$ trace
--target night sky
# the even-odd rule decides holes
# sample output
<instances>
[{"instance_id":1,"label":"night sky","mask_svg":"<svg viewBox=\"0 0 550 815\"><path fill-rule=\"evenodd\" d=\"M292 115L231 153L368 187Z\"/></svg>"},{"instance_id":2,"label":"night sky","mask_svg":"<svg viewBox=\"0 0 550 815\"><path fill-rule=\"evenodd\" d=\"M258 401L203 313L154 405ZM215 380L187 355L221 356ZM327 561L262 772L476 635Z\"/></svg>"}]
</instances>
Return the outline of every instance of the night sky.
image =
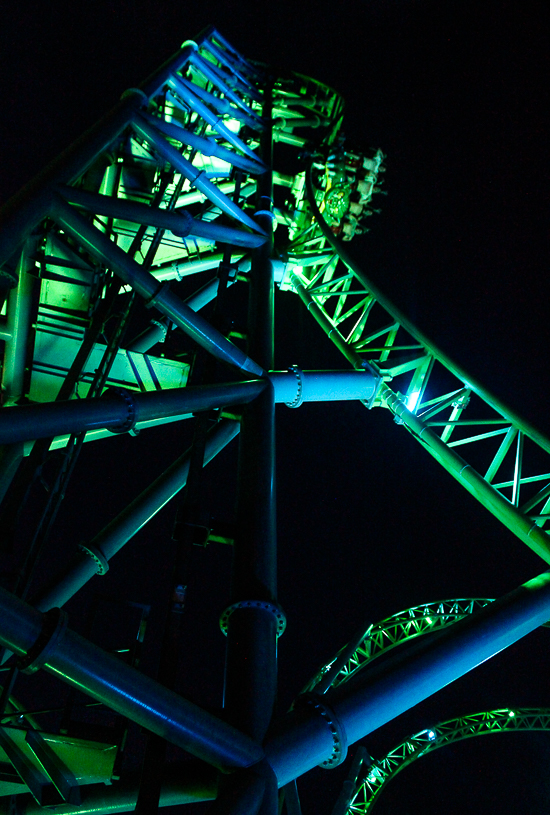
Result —
<instances>
[{"instance_id":1,"label":"night sky","mask_svg":"<svg viewBox=\"0 0 550 815\"><path fill-rule=\"evenodd\" d=\"M549 9L537 0L473 2L376 0L372 2L238 4L153 2L70 4L55 0L44 5L4 3L1 28L0 104L4 113L1 123L0 200L5 200L117 100L124 89L138 84L186 39L211 22L246 56L306 74L334 86L347 100L345 128L350 144L382 148L387 155L386 197L369 233L350 246L367 274L438 345L530 422L549 434L550 375L548 369L548 113ZM384 410L369 412L355 403L278 408L277 447L281 602L289 622L280 644L280 708L283 712L319 665L328 660L364 619L377 621L407 607L450 597L498 597L545 569L542 562L469 497ZM464 741L417 762L390 785L378 803L379 813L415 813L548 812L550 735L522 734ZM55 533L56 559L99 529L188 445L190 428L169 427L131 438L117 438L86 447ZM541 630L364 740L375 758L410 734L463 713L508 706L550 706L548 683L550 632ZM212 546L194 553L185 648L190 659L179 688L186 696L214 710L220 707L224 645L216 622L229 597L230 550ZM89 598L98 590L150 603L168 570L174 509L169 507L117 557L100 587L91 585L67 607L74 627L82 623ZM346 366L293 294L277 297L277 368L295 363L306 369ZM237 447L226 450L208 469L205 491L217 518L231 520ZM348 765L331 772L315 770L299 784L304 815L329 815ZM144 669L154 664L154 634L144 655Z\"/></svg>"}]
</instances>

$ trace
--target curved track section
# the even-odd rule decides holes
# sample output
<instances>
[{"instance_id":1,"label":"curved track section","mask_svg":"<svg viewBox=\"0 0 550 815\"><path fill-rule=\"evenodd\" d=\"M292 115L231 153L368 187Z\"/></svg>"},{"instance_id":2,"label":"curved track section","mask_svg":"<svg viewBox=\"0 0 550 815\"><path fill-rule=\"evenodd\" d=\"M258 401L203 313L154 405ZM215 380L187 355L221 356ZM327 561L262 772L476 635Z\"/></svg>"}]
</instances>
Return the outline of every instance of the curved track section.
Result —
<instances>
[{"instance_id":1,"label":"curved track section","mask_svg":"<svg viewBox=\"0 0 550 815\"><path fill-rule=\"evenodd\" d=\"M325 203L331 188L315 189L313 178L319 167L314 155L306 177L307 199L311 215L308 226L295 236L288 253L290 263L287 286L298 294L312 315L354 368L371 368L379 374L381 382L376 399L367 405L389 408L398 424L402 425L480 502L545 561L550 563L550 549L547 530L550 516L550 441L507 407L430 342L372 283L327 222ZM305 258L314 251L326 254L315 266L305 265Z\"/></svg>"},{"instance_id":2,"label":"curved track section","mask_svg":"<svg viewBox=\"0 0 550 815\"><path fill-rule=\"evenodd\" d=\"M348 807L348 812L363 815L370 811L389 782L400 772L416 760L446 745L477 736L507 732L530 731L546 731L550 729L550 708L512 709L506 708L472 714L440 723L429 729L421 731L395 747L382 759L373 761L366 771L366 776L356 780L356 788ZM364 767L369 762L363 762Z\"/></svg>"},{"instance_id":3,"label":"curved track section","mask_svg":"<svg viewBox=\"0 0 550 815\"><path fill-rule=\"evenodd\" d=\"M329 687L336 687L349 679L378 657L405 642L446 627L490 604L494 600L483 598L468 598L447 600L430 603L407 609L369 626L366 632L350 655L348 651L349 646L344 646L329 663L323 666L305 688L303 692L312 692L335 667L336 669Z\"/></svg>"},{"instance_id":4,"label":"curved track section","mask_svg":"<svg viewBox=\"0 0 550 815\"><path fill-rule=\"evenodd\" d=\"M159 772L166 739L223 771L263 761L263 740L276 706L276 641L286 623L276 595L274 404L351 399L386 408L467 489L548 563L550 559L547 525L550 514L550 443L443 355L374 287L344 247L372 218L384 171L384 154L349 151L341 133L343 102L333 89L300 74L275 76L263 65L245 59L212 27L182 48L58 158L2 209L0 224L0 304L7 300L0 324L3 345L0 422L0 524L13 557L6 575L9 592L0 591L2 645L23 658L6 671L0 715L20 672L47 669L115 712L107 735L110 758L99 775L91 756L99 747L84 736L69 757L64 737L49 748L44 731L1 725L0 760L10 769L0 781L0 798L30 790L38 804L73 807L80 787L119 775L115 760L127 717L161 737L146 758L140 812L153 811L160 797ZM168 606L160 684L135 670L150 607L128 602L128 639L115 652L129 655L127 664L72 632L60 607L96 574L106 574L113 556L186 485L174 530L175 539L189 547L213 540L234 545L231 601L222 618L229 639L224 721L176 694L177 638L187 592L178 555L163 592L155 585L155 602ZM69 564L54 550L55 574L37 597L34 580L83 444L116 433L132 434L198 414L193 445L100 531L80 544ZM274 773L249 777L244 795L262 796L276 812L275 780L282 786L316 766L335 767L345 756L347 731L357 740L380 725L380 707L348 685L354 703L362 707L358 730L340 702L309 700L300 714L283 717L265 748ZM417 702L542 623L549 616L550 586L546 573L501 599L489 616L483 609L458 644L427 658L430 678ZM355 371L272 371L273 284L297 294ZM205 527L197 508L202 468L238 434L242 426L236 523L220 533ZM346 677L387 648L468 615L487 601L456 601L418 608L412 618L388 621L373 634L371 651L343 670ZM408 676L400 702L384 709L387 722L412 704ZM16 713L40 719L49 712L41 707ZM200 312L207 303L215 303L208 320ZM71 704L62 709L64 733Z\"/></svg>"}]
</instances>

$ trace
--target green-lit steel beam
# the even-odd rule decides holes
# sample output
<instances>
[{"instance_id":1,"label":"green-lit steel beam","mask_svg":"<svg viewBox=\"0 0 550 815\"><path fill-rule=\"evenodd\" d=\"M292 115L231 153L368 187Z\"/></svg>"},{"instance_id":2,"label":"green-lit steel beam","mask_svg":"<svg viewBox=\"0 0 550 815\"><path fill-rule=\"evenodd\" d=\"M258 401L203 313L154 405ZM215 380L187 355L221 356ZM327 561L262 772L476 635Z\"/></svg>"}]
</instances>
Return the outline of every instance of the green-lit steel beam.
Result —
<instances>
[{"instance_id":1,"label":"green-lit steel beam","mask_svg":"<svg viewBox=\"0 0 550 815\"><path fill-rule=\"evenodd\" d=\"M352 796L347 810L350 815L365 815L370 812L389 782L400 772L416 760L440 748L459 741L483 735L524 731L550 731L550 708L505 708L471 714L439 723L412 736L395 747L384 757L371 763L355 781L356 790Z\"/></svg>"},{"instance_id":2,"label":"green-lit steel beam","mask_svg":"<svg viewBox=\"0 0 550 815\"><path fill-rule=\"evenodd\" d=\"M477 611L494 600L484 598L459 598L428 603L401 611L385 619L367 627L363 636L350 654L347 645L342 648L331 661L324 665L308 683L302 692L319 691L320 684L325 684L325 677L331 673L330 687L336 687L349 679L382 654L409 640L431 633L452 624ZM334 664L339 664L337 674L333 673Z\"/></svg>"},{"instance_id":3,"label":"green-lit steel beam","mask_svg":"<svg viewBox=\"0 0 550 815\"><path fill-rule=\"evenodd\" d=\"M325 192L313 189L312 168L319 166L312 162L306 175L307 204L289 249L289 258L306 248L321 253L332 247L334 263L325 263L322 279L314 267L290 263L285 286L297 293L322 329L355 368L368 365L379 372L384 381L373 404L387 408L453 477L504 524L546 562L550 564L550 542L546 526L550 518L547 499L550 486L550 442L547 437L507 407L438 348L408 320L369 279L326 221L332 216L327 203L332 189L327 181ZM495 435L504 433L504 440L486 444L490 436L485 430L492 425L496 427ZM480 473L468 461L471 451L485 462ZM448 393L449 374L456 380L455 392ZM453 450L461 445L461 457ZM370 327L375 316L377 329ZM378 327L385 316L385 328ZM405 348L412 352L403 358Z\"/></svg>"}]
</instances>

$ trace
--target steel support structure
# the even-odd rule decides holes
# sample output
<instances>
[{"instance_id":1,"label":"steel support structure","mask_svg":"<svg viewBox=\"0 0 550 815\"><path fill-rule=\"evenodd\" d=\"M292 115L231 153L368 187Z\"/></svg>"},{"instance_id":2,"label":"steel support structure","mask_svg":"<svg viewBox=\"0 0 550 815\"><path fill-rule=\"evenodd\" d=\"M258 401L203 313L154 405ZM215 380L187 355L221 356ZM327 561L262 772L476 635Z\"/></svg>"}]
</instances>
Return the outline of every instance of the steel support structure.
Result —
<instances>
[{"instance_id":1,"label":"steel support structure","mask_svg":"<svg viewBox=\"0 0 550 815\"><path fill-rule=\"evenodd\" d=\"M278 791L317 765L330 769L345 760L347 747L550 619L550 573L544 573L500 600L483 606L405 655L399 653L376 670L360 672L359 650L366 650L364 629L315 680L286 716L276 713L277 641L287 624L277 599L275 452L275 405L354 399L368 408L383 407L473 495L544 560L549 563L550 483L550 442L448 359L375 288L342 244L359 232L379 185L385 155L345 150L341 136L342 100L331 88L301 75L274 76L268 68L244 58L212 27L182 48L138 88L126 92L117 106L4 208L0 225L0 256L2 288L12 287L0 328L3 351L3 401L0 410L0 490L6 492L22 455L33 451L16 476L4 509L10 519L27 511L26 498L41 478L51 450L67 450L55 487L61 502L82 441L178 421L207 410L214 426L101 530L87 535L70 562L57 562L31 605L4 590L0 591L0 642L17 667L9 673L46 671L202 761L199 780L168 786L160 804L216 799L216 814L276 815ZM227 639L223 720L106 653L69 628L62 606L96 574L105 574L114 555L183 489L196 462L207 464L239 434L236 520L234 526L230 602L220 620ZM297 295L352 369L343 371L274 371L274 286ZM135 780L113 787L113 795L83 794L80 811L110 812L131 810L137 798ZM247 328L234 321L224 294L230 284L232 296L249 288ZM487 441L494 446L481 473L459 454ZM75 773L51 769L66 799L73 795ZM298 814L299 802L294 785L288 791L287 811ZM438 382L438 368L455 379L452 390ZM188 386L205 360L205 384ZM21 547L18 567L38 562ZM528 477L524 466L534 448L536 467ZM37 735L29 740L43 757L48 753ZM6 736L15 773L19 754ZM203 312L216 299L215 320ZM130 322L134 339L124 336Z\"/></svg>"},{"instance_id":2,"label":"steel support structure","mask_svg":"<svg viewBox=\"0 0 550 815\"><path fill-rule=\"evenodd\" d=\"M272 721L277 689L277 657L278 617L276 610L277 596L277 552L275 502L275 405L273 384L268 382L266 388L243 412L240 440L236 532L233 564L231 605L227 628L227 652L224 703L228 719L261 744ZM273 369L274 343L273 217L272 186L272 86L268 77L262 110L264 128L260 138L260 156L269 170L260 177L258 183L256 219L268 237L264 244L253 252L249 288L248 325L248 352L267 372ZM261 815L276 815L277 797L272 791L276 780L272 773L267 773Z\"/></svg>"},{"instance_id":3,"label":"steel support structure","mask_svg":"<svg viewBox=\"0 0 550 815\"><path fill-rule=\"evenodd\" d=\"M210 764L226 771L250 768L249 781L244 783L245 795L255 773L265 780L267 804L273 804L273 796L267 794L274 781L281 788L317 765L336 766L345 758L348 744L354 743L529 633L550 618L550 572L545 572L471 616L442 631L437 638L410 654L398 655L379 671L343 685L322 697L310 696L277 723L275 732L266 740L265 751L257 741L129 667L69 629L63 612L42 614L14 596L0 589L1 644L22 658L21 668L29 673L43 668L68 684L76 687Z\"/></svg>"}]
</instances>

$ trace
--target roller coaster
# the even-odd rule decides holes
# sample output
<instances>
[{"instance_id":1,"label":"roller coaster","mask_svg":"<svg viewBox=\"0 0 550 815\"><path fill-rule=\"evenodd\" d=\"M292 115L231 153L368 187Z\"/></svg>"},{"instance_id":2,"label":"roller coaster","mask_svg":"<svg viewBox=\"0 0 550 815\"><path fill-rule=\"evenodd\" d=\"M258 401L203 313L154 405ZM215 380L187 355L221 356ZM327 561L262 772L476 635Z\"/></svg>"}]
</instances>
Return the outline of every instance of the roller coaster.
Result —
<instances>
[{"instance_id":1,"label":"roller coaster","mask_svg":"<svg viewBox=\"0 0 550 815\"><path fill-rule=\"evenodd\" d=\"M550 726L550 711L546 709L513 709L508 708L471 714L440 723L413 735L398 745L380 760L374 761L362 747L358 749L351 771L352 776L348 782L349 788L344 786L344 793L337 803L334 813L345 811L362 815L373 810L375 804L388 783L399 773L415 761L442 747L467 739L483 735L522 731L533 732L540 731L547 732Z\"/></svg>"},{"instance_id":2,"label":"roller coaster","mask_svg":"<svg viewBox=\"0 0 550 815\"><path fill-rule=\"evenodd\" d=\"M0 507L6 562L0 599L4 681L0 705L0 794L9 806L30 812L54 805L57 812L153 811L157 806L213 800L213 812L276 813L282 789L290 815L297 811L294 781L316 766L332 768L345 761L347 747L550 619L550 578L544 573L495 602L469 601L471 608L425 609L408 627L446 629L422 642L414 656L397 653L375 672L362 671L356 646L346 657L347 681L336 683L331 665L297 698L287 715L274 714L277 683L277 642L287 623L277 599L276 509L274 467L275 403L298 409L304 402L357 400L368 410L385 408L397 434L408 431L457 481L537 555L549 563L550 442L430 342L371 282L346 247L375 222L385 173L385 153L348 145L342 134L343 100L333 89L301 74L275 75L268 66L244 58L216 29L210 27L182 48L137 88L128 89L114 108L2 208L0 227L2 377ZM166 604L164 634L156 681L138 670L149 608L134 603L115 613L133 633L125 645L102 649L69 627L63 605L95 576L116 568L116 554L171 500L181 493L172 537L178 543L168 587L156 600ZM78 544L71 559L60 558L53 543L57 515L83 446L121 434L134 436L146 455L149 430L187 419L193 423L193 445L101 530ZM215 540L232 545L231 601L219 619L227 644L222 717L195 705L177 693L178 650L186 597L186 553ZM338 371L274 370L273 307L275 288L294 293L344 358ZM211 525L200 510L202 469L238 435L237 515L228 529ZM73 720L73 695L61 709L27 709L17 696L22 673L33 676L35 696L46 672L91 698L87 728ZM140 780L124 777L123 762L130 721L149 733ZM172 772L165 761L169 743L193 757ZM45 552L56 567L47 584L35 589ZM113 711L108 727L92 717L98 709ZM447 628L435 621L463 617Z\"/></svg>"}]
</instances>

